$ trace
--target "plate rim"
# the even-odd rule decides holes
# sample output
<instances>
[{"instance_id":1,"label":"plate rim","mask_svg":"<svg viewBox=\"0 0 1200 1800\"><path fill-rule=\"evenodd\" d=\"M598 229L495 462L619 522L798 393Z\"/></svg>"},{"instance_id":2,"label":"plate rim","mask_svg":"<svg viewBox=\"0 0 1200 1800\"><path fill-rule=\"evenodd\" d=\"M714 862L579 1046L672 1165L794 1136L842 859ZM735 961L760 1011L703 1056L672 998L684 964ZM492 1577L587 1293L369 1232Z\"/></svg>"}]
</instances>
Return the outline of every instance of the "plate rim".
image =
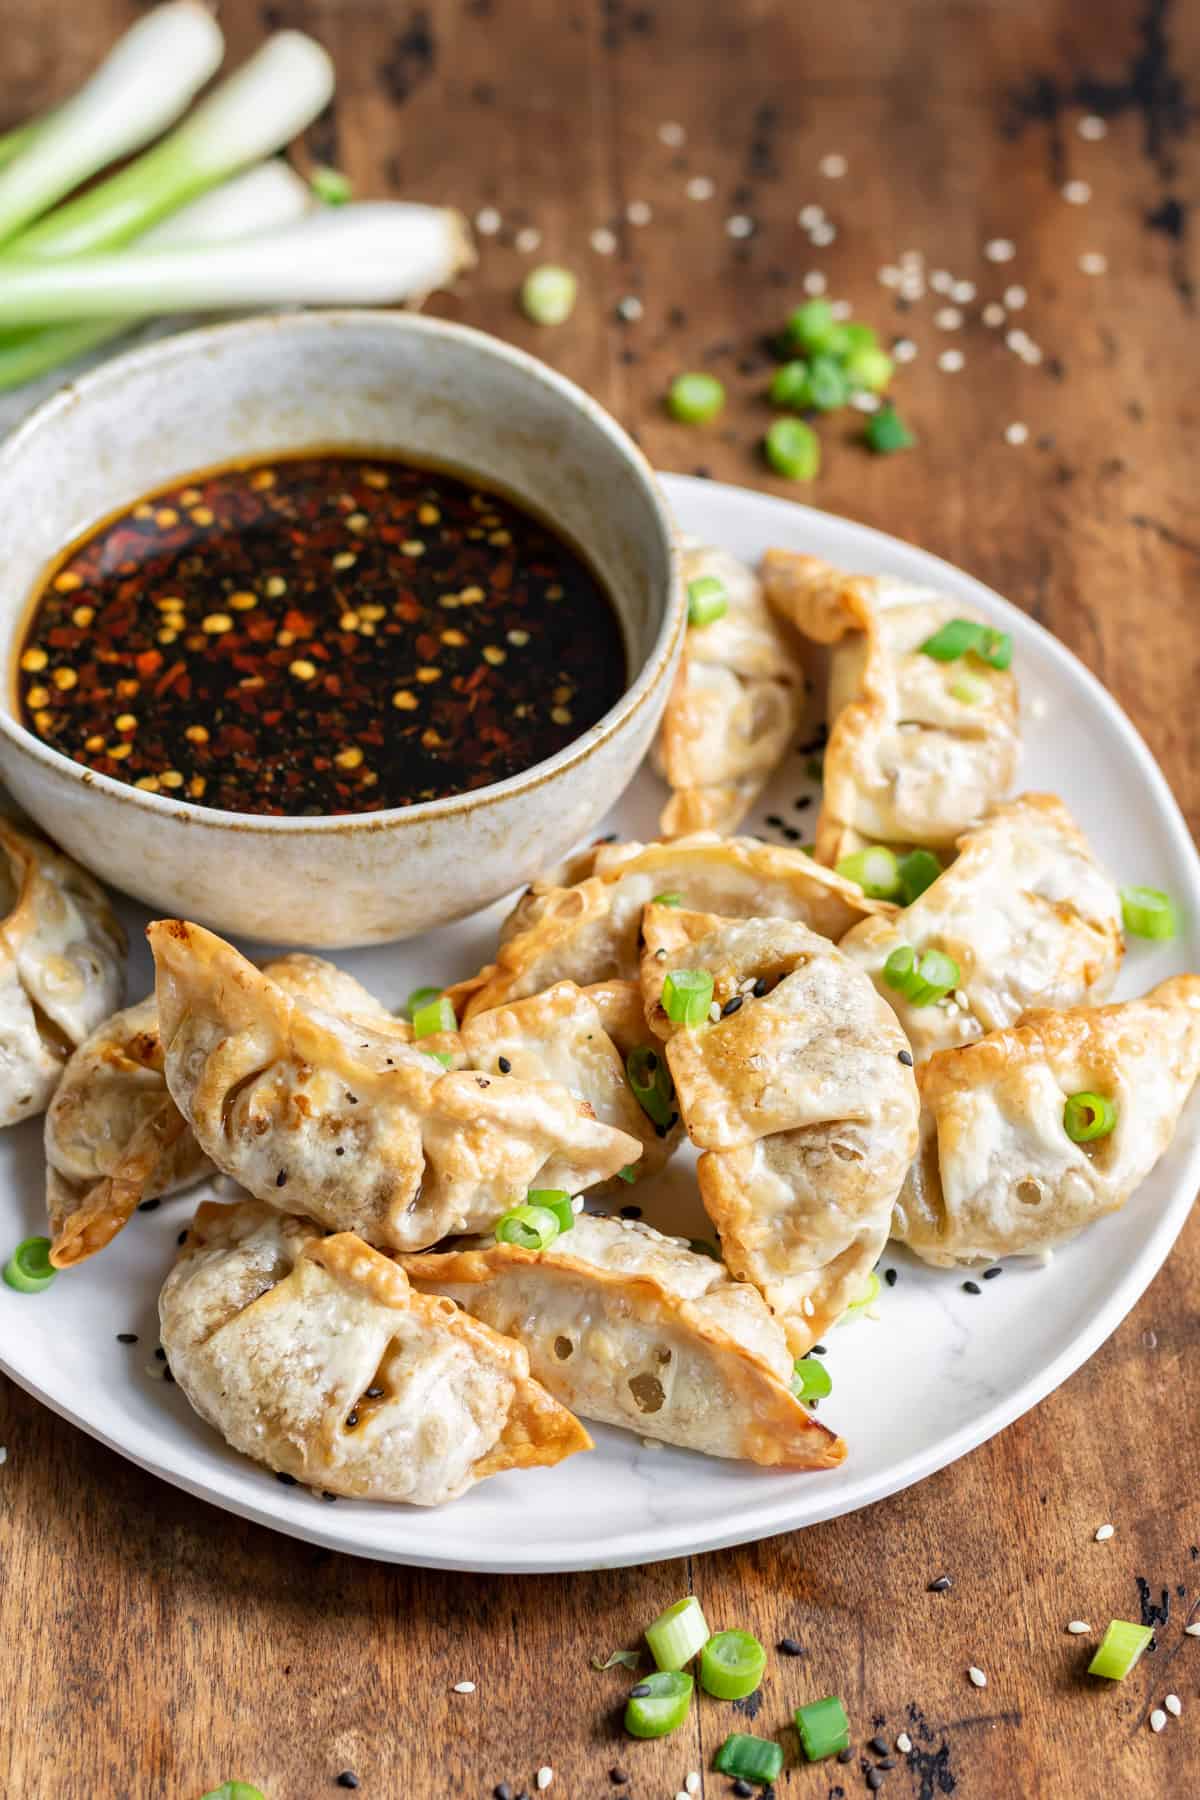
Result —
<instances>
[{"instance_id":1,"label":"plate rim","mask_svg":"<svg viewBox=\"0 0 1200 1800\"><path fill-rule=\"evenodd\" d=\"M1158 1273L1189 1217L1200 1180L1200 1139L1175 1178L1175 1191L1096 1313L1047 1364L944 1437L821 1501L819 1488L802 1483L725 1510L707 1526L656 1526L650 1543L644 1527L613 1531L595 1551L581 1545L580 1554L543 1553L518 1538L506 1554L464 1553L471 1530L457 1533L454 1546L445 1552L423 1545L365 1543L340 1521L353 1521L353 1510L306 1519L291 1514L283 1488L270 1506L232 1490L241 1462L207 1469L202 1479L119 1440L29 1370L16 1365L8 1345L0 1345L0 1370L37 1400L129 1462L214 1507L305 1542L374 1561L465 1573L496 1574L575 1573L656 1563L766 1539L851 1514L913 1486L978 1448L1039 1404L1087 1361L1124 1320ZM730 504L750 502L779 516L783 538L841 526L879 551L880 568L914 559L974 588L982 608L1017 622L1063 675L1086 689L1153 795L1174 856L1191 877L1186 902L1194 917L1200 913L1200 857L1168 781L1133 722L1092 671L1051 631L967 571L933 553L858 520L744 486L675 473L655 471L667 498L721 495ZM396 1508L399 1540L403 1539L404 1508Z\"/></svg>"}]
</instances>

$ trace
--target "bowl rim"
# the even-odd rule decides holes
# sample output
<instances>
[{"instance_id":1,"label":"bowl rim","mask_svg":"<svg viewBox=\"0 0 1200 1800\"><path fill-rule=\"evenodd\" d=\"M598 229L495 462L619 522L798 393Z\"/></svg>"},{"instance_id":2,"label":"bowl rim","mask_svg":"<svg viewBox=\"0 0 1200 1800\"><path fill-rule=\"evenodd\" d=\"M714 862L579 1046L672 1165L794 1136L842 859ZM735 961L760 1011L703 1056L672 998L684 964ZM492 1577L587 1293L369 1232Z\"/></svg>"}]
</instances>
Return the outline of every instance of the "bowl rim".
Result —
<instances>
[{"instance_id":1,"label":"bowl rim","mask_svg":"<svg viewBox=\"0 0 1200 1800\"><path fill-rule=\"evenodd\" d=\"M138 788L91 769L47 745L0 704L0 732L14 747L59 776L154 815L210 829L320 836L348 832L378 832L468 814L530 793L584 760L616 734L651 699L683 639L687 617L682 585L680 535L658 480L643 451L615 418L580 386L533 355L483 330L435 317L371 308L333 308L295 313L271 313L175 333L112 358L65 385L38 405L0 444L0 479L25 450L27 440L49 429L83 399L118 384L128 373L201 355L213 342L267 335L347 330L361 326L441 337L483 352L551 391L579 413L619 452L641 485L663 537L667 558L667 599L659 629L639 671L607 713L559 751L515 775L461 794L373 812L292 816L244 813L204 806Z\"/></svg>"}]
</instances>

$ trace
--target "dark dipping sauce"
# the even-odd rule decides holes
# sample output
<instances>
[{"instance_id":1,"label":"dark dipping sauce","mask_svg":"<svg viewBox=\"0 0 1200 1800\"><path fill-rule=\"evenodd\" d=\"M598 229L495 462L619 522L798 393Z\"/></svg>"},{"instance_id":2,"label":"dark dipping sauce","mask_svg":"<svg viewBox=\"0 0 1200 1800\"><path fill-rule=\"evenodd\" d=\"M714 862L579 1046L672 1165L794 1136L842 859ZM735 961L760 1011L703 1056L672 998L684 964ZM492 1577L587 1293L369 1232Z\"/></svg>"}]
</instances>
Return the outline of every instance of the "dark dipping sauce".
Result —
<instances>
[{"instance_id":1,"label":"dark dipping sauce","mask_svg":"<svg viewBox=\"0 0 1200 1800\"><path fill-rule=\"evenodd\" d=\"M369 812L455 795L513 776L554 755L606 713L626 688L627 667L620 626L608 594L576 550L532 514L463 478L380 455L314 451L303 456L237 465L177 483L112 519L66 553L43 583L19 651L17 679L21 719L41 740L86 767L146 790L240 813L303 816Z\"/></svg>"}]
</instances>

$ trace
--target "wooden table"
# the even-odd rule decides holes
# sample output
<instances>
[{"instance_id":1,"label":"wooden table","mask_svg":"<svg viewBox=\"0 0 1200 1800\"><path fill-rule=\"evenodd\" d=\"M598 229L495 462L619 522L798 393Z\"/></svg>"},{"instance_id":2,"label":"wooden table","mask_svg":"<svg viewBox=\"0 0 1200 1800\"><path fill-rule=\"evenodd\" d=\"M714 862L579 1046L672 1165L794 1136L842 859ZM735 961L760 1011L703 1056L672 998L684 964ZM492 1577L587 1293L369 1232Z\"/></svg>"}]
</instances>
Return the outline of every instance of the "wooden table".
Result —
<instances>
[{"instance_id":1,"label":"wooden table","mask_svg":"<svg viewBox=\"0 0 1200 1800\"><path fill-rule=\"evenodd\" d=\"M232 49L244 53L270 22L303 25L329 45L340 71L337 112L312 138L368 194L398 193L501 214L470 282L435 308L533 348L605 400L661 465L777 488L755 453L764 426L762 337L800 297L809 270L891 335L911 335L921 351L896 382L920 449L873 459L854 444L855 415L828 425L816 502L922 544L981 576L1050 626L1097 672L1142 729L1194 823L1200 818L1196 481L1200 431L1193 245L1185 228L1200 161L1184 83L1200 84L1200 9L1149 0L1020 0L952 6L912 0L805 8L785 0L275 0L222 7ZM592 1673L590 1652L630 1643L664 1603L694 1590L712 1618L803 1641L800 1669L773 1656L759 1725L781 1728L795 1694L841 1693L862 1738L909 1732L917 1752L885 1777L885 1794L992 1800L1183 1793L1200 1773L1200 1642L1180 1635L1200 1581L1200 1472L1194 1391L1200 1336L1200 1223L1194 1220L1146 1297L1093 1361L1027 1419L924 1485L855 1517L740 1550L645 1569L550 1579L458 1578L346 1560L239 1522L141 1473L8 1386L3 1393L0 1791L16 1800L185 1800L236 1774L277 1800L318 1800L350 1768L371 1800L486 1794L505 1776L519 1792L549 1762L556 1796L668 1798L709 1762L726 1714L700 1707L686 1732L651 1747L623 1743L616 1725L625 1672ZM131 0L0 0L0 125L72 88L137 8ZM1098 1692L1065 1622L1139 1616L1139 1578L1172 1603L1159 1649L1124 1686ZM903 311L877 274L909 250L979 288L962 330L935 327L938 293ZM549 256L579 270L582 298L568 328L538 331L513 306L522 271ZM692 433L664 418L663 386L685 366L719 372L732 397L721 427ZM788 1771L782 1791L821 1799L867 1792L859 1764ZM979 305L1019 283L1028 299L999 330L980 323ZM837 240L813 246L796 215L806 203L825 208ZM1145 1712L1174 1687L1184 1716L1156 1738ZM1005 346L1013 327L1042 349L1038 365ZM1006 264L981 254L994 238L1017 246ZM542 232L536 256L513 245L520 228ZM1063 197L1067 181L1091 185L1086 205ZM615 254L590 246L598 227L615 233ZM958 373L936 366L948 348L966 355ZM848 175L821 174L827 155L846 157ZM942 1569L955 1576L951 1593L926 1592ZM986 1691L967 1684L969 1663L987 1668ZM630 1789L609 1785L614 1762L633 1774ZM1100 139L1078 129L1094 113L1108 124ZM625 297L642 301L640 320L618 318ZM710 199L687 197L696 177L714 184ZM704 1793L727 1794L728 1782L705 1772Z\"/></svg>"}]
</instances>

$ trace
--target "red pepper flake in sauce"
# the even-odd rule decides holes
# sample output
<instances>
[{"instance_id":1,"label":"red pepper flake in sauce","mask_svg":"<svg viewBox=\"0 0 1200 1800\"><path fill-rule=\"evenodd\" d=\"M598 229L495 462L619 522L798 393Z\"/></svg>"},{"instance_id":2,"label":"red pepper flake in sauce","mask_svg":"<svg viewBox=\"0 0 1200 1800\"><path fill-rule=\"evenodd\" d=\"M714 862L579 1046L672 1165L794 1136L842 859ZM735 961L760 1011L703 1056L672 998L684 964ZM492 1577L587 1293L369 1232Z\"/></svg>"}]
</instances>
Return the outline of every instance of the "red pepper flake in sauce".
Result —
<instances>
[{"instance_id":1,"label":"red pepper flake in sauce","mask_svg":"<svg viewBox=\"0 0 1200 1800\"><path fill-rule=\"evenodd\" d=\"M374 811L462 793L516 774L559 752L607 712L625 689L627 671L622 634L610 599L581 556L538 518L458 477L386 457L321 452L194 476L130 508L71 549L45 579L17 654L15 676L22 721L38 737L84 766L142 789L240 813L306 816Z\"/></svg>"}]
</instances>

